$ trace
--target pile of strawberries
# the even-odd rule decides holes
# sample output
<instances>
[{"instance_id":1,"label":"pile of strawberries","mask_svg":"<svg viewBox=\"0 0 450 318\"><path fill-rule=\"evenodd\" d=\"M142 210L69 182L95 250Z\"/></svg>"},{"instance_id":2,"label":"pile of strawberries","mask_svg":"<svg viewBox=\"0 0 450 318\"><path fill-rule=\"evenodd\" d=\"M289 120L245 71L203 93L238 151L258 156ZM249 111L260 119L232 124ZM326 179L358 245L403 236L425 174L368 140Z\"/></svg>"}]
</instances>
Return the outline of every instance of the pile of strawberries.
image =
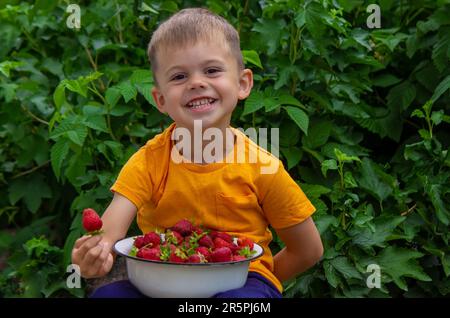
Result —
<instances>
[{"instance_id":1,"label":"pile of strawberries","mask_svg":"<svg viewBox=\"0 0 450 318\"><path fill-rule=\"evenodd\" d=\"M244 237L234 238L230 235L224 232L213 231L195 226L187 220L181 220L171 227L160 233L154 232L150 232L144 235L136 237L130 255L140 258L165 262L188 263L213 263L245 260L254 254L253 248L254 244L251 239ZM164 241L162 237L160 234L164 234Z\"/></svg>"}]
</instances>

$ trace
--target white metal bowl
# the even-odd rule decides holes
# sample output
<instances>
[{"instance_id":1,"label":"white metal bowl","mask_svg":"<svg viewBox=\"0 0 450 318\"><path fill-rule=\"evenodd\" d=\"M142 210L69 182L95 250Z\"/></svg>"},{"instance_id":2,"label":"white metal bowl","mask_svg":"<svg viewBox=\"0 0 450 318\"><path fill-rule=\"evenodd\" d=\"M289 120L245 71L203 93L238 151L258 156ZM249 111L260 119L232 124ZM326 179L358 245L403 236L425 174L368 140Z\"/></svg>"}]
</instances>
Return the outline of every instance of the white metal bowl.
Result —
<instances>
[{"instance_id":1,"label":"white metal bowl","mask_svg":"<svg viewBox=\"0 0 450 318\"><path fill-rule=\"evenodd\" d=\"M155 298L206 298L211 297L220 292L242 287L246 281L250 262L264 254L261 245L255 244L253 249L256 253L251 257L245 260L220 263L201 263L191 264L153 261L139 258L128 255L133 245L135 237L129 237L116 242L114 246L114 251L118 254L126 258L128 277L131 283L138 288L140 292L147 296Z\"/></svg>"}]
</instances>

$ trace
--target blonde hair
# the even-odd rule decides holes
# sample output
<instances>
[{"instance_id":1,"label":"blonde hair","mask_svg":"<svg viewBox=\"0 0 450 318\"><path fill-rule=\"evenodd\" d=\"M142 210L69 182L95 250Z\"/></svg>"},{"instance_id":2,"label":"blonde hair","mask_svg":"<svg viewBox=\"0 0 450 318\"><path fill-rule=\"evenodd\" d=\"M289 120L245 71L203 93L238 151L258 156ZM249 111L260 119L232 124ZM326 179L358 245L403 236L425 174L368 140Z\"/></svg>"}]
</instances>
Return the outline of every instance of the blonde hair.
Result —
<instances>
[{"instance_id":1,"label":"blonde hair","mask_svg":"<svg viewBox=\"0 0 450 318\"><path fill-rule=\"evenodd\" d=\"M174 45L181 47L191 44L195 44L198 40L209 40L217 38L217 34L221 34L228 45L231 53L236 59L238 67L244 69L243 57L240 48L240 41L238 32L228 21L206 9L202 8L189 8L180 11L172 16L160 25L153 34L148 46L147 54L154 74L158 67L157 58L157 54L161 47L166 48Z\"/></svg>"}]
</instances>

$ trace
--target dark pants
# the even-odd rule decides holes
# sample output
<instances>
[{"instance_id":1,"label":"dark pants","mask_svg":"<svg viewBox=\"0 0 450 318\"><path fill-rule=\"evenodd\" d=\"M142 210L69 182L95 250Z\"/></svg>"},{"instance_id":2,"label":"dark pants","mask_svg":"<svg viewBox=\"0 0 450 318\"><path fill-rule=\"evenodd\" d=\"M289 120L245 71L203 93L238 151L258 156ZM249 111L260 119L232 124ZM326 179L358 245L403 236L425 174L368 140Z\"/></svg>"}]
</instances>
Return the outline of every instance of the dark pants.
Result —
<instances>
[{"instance_id":1,"label":"dark pants","mask_svg":"<svg viewBox=\"0 0 450 318\"><path fill-rule=\"evenodd\" d=\"M213 297L218 298L281 298L282 296L276 287L269 281L258 273L253 272L249 272L247 280L244 286L240 288L218 293ZM97 288L90 296L90 298L145 298L146 296L141 293L138 289L127 280L123 280L115 282Z\"/></svg>"}]
</instances>

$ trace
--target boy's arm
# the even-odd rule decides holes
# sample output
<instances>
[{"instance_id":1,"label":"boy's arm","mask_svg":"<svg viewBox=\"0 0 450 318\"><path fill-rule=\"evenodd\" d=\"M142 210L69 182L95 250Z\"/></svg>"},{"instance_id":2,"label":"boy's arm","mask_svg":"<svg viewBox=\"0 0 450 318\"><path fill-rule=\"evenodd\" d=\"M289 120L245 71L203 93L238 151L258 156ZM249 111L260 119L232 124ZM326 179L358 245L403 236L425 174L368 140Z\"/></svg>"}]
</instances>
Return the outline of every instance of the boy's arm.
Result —
<instances>
[{"instance_id":1,"label":"boy's arm","mask_svg":"<svg viewBox=\"0 0 450 318\"><path fill-rule=\"evenodd\" d=\"M274 256L274 275L282 282L292 278L305 271L311 267L319 261L323 254L323 247L320 236L314 223L311 217L309 217L301 223L300 223L290 227L276 230L276 232L279 237L286 245L281 251Z\"/></svg>"},{"instance_id":2,"label":"boy's arm","mask_svg":"<svg viewBox=\"0 0 450 318\"><path fill-rule=\"evenodd\" d=\"M125 237L129 227L136 214L137 210L136 206L131 201L116 192L112 201L102 216L104 234L92 237L88 236L84 236L78 239L75 243L72 252L72 263L80 266L81 276L85 278L101 277L105 275L111 270L114 259L112 251L112 246L116 241Z\"/></svg>"},{"instance_id":3,"label":"boy's arm","mask_svg":"<svg viewBox=\"0 0 450 318\"><path fill-rule=\"evenodd\" d=\"M117 241L125 237L132 222L136 215L137 211L137 207L129 200L125 197L116 192L114 196L112 201L102 216L103 226L102 228L104 232L102 241L112 245Z\"/></svg>"}]
</instances>

